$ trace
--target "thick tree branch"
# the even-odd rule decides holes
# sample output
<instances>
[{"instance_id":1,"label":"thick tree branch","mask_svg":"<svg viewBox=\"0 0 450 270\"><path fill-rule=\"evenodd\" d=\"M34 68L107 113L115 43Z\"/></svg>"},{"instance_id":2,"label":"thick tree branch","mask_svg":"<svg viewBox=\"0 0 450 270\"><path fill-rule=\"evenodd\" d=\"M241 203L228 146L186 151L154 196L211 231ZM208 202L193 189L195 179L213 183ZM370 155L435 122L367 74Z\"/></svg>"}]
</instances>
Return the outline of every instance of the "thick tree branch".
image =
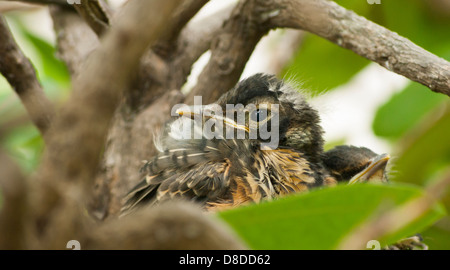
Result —
<instances>
[{"instance_id":1,"label":"thick tree branch","mask_svg":"<svg viewBox=\"0 0 450 270\"><path fill-rule=\"evenodd\" d=\"M5 14L8 12L13 11L21 10L22 11L27 10L34 9L39 6L34 4L19 2L1 2L0 0L0 13Z\"/></svg>"},{"instance_id":2,"label":"thick tree branch","mask_svg":"<svg viewBox=\"0 0 450 270\"><path fill-rule=\"evenodd\" d=\"M102 36L106 32L109 27L110 23L110 18L109 9L103 1L99 0L80 0L81 4L77 4L73 5L76 10L79 13L98 36Z\"/></svg>"},{"instance_id":3,"label":"thick tree branch","mask_svg":"<svg viewBox=\"0 0 450 270\"><path fill-rule=\"evenodd\" d=\"M117 110L107 141L108 146L102 166L102 173L97 180L96 197L90 205L97 218L102 219L120 211L122 197L139 178L138 169L140 165L140 160L145 159L155 154L155 149L151 138L154 131L170 118L170 110L174 104L182 102L182 94L178 91L189 73L179 73L181 66L172 65L173 57L186 56L178 50L180 43L171 44L163 50L159 50L171 39L180 39L178 32L185 29L184 24L204 5L205 0L186 1L176 9L170 21L174 23L172 28L167 28L163 35L158 40L158 45L153 46L141 59L140 67L130 89L125 95L125 99ZM122 181L116 181L112 179L119 179Z\"/></svg>"},{"instance_id":4,"label":"thick tree branch","mask_svg":"<svg viewBox=\"0 0 450 270\"><path fill-rule=\"evenodd\" d=\"M235 6L235 5L230 5L204 18L189 22L181 32L176 43L176 49L170 62L171 69L169 83L169 87L173 89L180 89L186 81L187 76L190 74L192 66L198 59L198 58L210 48L212 40L217 36L221 29L225 20L229 18L231 13Z\"/></svg>"},{"instance_id":5,"label":"thick tree branch","mask_svg":"<svg viewBox=\"0 0 450 270\"><path fill-rule=\"evenodd\" d=\"M51 217L66 216L69 221L80 217L69 214L60 200L69 198L67 204L72 205L70 198L82 190L85 197L90 195L89 191L92 187L111 118L118 105L123 92L130 84L134 73L137 69L140 58L148 46L156 41L161 34L170 26L169 18L171 13L182 0L159 1L135 0L129 3L103 38L99 47L87 59L73 84L74 88L72 96L62 109L55 121L49 135L50 141L46 150L36 183L40 189L35 211L37 223L42 224L45 230L39 233L44 234L51 230L51 237L58 239L58 218L51 219Z\"/></svg>"},{"instance_id":6,"label":"thick tree branch","mask_svg":"<svg viewBox=\"0 0 450 270\"><path fill-rule=\"evenodd\" d=\"M193 103L193 97L199 95L203 97L203 104L215 101L222 94L236 84L250 56L261 37L269 31L265 14L261 14L260 3L265 1L252 0L239 2L233 11L230 17L224 24L217 36L213 39L211 49L211 56L210 60L200 75L197 84L186 97L186 103Z\"/></svg>"},{"instance_id":7,"label":"thick tree branch","mask_svg":"<svg viewBox=\"0 0 450 270\"><path fill-rule=\"evenodd\" d=\"M344 48L349 49L357 54L377 63L390 70L422 84L434 91L450 96L450 63L418 46L409 40L342 7L332 1L320 0L283 0L279 1L267 1L263 6L270 20L271 28L284 27L302 29L322 37Z\"/></svg>"},{"instance_id":8,"label":"thick tree branch","mask_svg":"<svg viewBox=\"0 0 450 270\"><path fill-rule=\"evenodd\" d=\"M187 76L177 76L181 67L172 68L169 63L180 56L178 49L179 45L176 41L179 37L180 33L187 23L209 0L190 0L188 1L183 1L182 5L178 6L174 12L170 21L173 26L165 31L155 44L151 48L142 58L140 67L134 83L131 90L128 95L126 104L133 110L140 110L152 103L168 89L178 89L176 82L181 81Z\"/></svg>"},{"instance_id":9,"label":"thick tree branch","mask_svg":"<svg viewBox=\"0 0 450 270\"><path fill-rule=\"evenodd\" d=\"M19 2L24 2L36 4L54 4L64 6L69 6L67 0L5 0L7 1L16 2L21 1Z\"/></svg>"},{"instance_id":10,"label":"thick tree branch","mask_svg":"<svg viewBox=\"0 0 450 270\"><path fill-rule=\"evenodd\" d=\"M99 43L98 37L77 13L60 6L51 5L49 8L50 14L52 18L57 41L58 55L66 64L72 77L80 71L87 56L98 47Z\"/></svg>"},{"instance_id":11,"label":"thick tree branch","mask_svg":"<svg viewBox=\"0 0 450 270\"><path fill-rule=\"evenodd\" d=\"M71 180L80 178L90 182L94 175L100 152L108 127L109 122L117 106L122 92L129 84L141 56L150 43L154 42L165 29L169 23L165 16L169 15L174 6L181 1L173 0L169 2L136 0L128 5L110 33L106 35L100 47L88 57L83 69L74 82L74 92L70 100L63 109L55 124L55 132L52 136L52 140L47 152L47 158L53 162L43 164L45 169L47 165L55 171L60 171L65 177L55 177L60 179ZM70 166L61 168L58 160L63 160ZM78 167L77 172L71 171L72 166ZM79 145L84 145L84 150L80 149ZM151 32L147 29L151 25Z\"/></svg>"},{"instance_id":12,"label":"thick tree branch","mask_svg":"<svg viewBox=\"0 0 450 270\"><path fill-rule=\"evenodd\" d=\"M169 68L169 61L172 61L172 58L179 56L177 40L179 36L180 32L185 26L188 21L203 7L208 0L190 0L188 1L183 1L182 5L178 6L170 19L172 27L166 29L162 35L154 45L146 53L141 60L141 64L138 71L131 90L126 97L126 105L133 111L143 109L154 101L168 89L179 89L179 87L175 87L171 79L176 77L172 75L178 67L173 70ZM174 79L174 81L180 81L180 79Z\"/></svg>"},{"instance_id":13,"label":"thick tree branch","mask_svg":"<svg viewBox=\"0 0 450 270\"><path fill-rule=\"evenodd\" d=\"M106 173L96 186L100 194L97 195L92 207L96 211L96 216L102 218L119 213L123 203L123 199L126 194L140 179L139 169L142 165L141 161L153 156L157 153L152 138L158 128L170 118L172 106L178 103L182 103L184 97L179 90L171 90L161 95L149 106L142 111L134 115L132 123L121 114L117 113L114 118L114 123L108 135L107 145L109 146L104 155L105 156L102 168ZM115 180L120 178L120 182Z\"/></svg>"},{"instance_id":14,"label":"thick tree branch","mask_svg":"<svg viewBox=\"0 0 450 270\"><path fill-rule=\"evenodd\" d=\"M100 226L100 228L91 232L84 242L84 248L89 249L157 249L168 250L175 249L188 250L211 249L215 250L222 249L246 249L245 245L238 238L227 226L213 217L207 215L196 206L190 203L182 202L173 202L154 207L150 207L117 220L112 221Z\"/></svg>"},{"instance_id":15,"label":"thick tree branch","mask_svg":"<svg viewBox=\"0 0 450 270\"><path fill-rule=\"evenodd\" d=\"M163 56L167 56L174 49L175 41L178 37L181 31L188 22L209 0L186 0L176 9L171 20L173 26L171 30L164 33L161 37L157 43L153 48L154 51Z\"/></svg>"},{"instance_id":16,"label":"thick tree branch","mask_svg":"<svg viewBox=\"0 0 450 270\"><path fill-rule=\"evenodd\" d=\"M29 116L40 132L44 135L49 127L54 113L52 104L47 98L38 80L33 66L27 57L21 51L10 32L5 19L0 14L0 71L10 84L21 100L28 113Z\"/></svg>"},{"instance_id":17,"label":"thick tree branch","mask_svg":"<svg viewBox=\"0 0 450 270\"><path fill-rule=\"evenodd\" d=\"M24 249L26 246L27 235L25 231L25 226L27 198L26 186L24 177L15 163L10 160L8 156L0 148L0 171L2 175L0 179L0 197L2 197L2 204L0 207L0 250L7 249Z\"/></svg>"},{"instance_id":18,"label":"thick tree branch","mask_svg":"<svg viewBox=\"0 0 450 270\"><path fill-rule=\"evenodd\" d=\"M280 76L286 66L293 61L293 56L297 53L300 46L304 39L305 31L294 29L277 29L276 31L272 31L259 42L247 64L242 76L250 76L251 74L260 72L274 74Z\"/></svg>"}]
</instances>

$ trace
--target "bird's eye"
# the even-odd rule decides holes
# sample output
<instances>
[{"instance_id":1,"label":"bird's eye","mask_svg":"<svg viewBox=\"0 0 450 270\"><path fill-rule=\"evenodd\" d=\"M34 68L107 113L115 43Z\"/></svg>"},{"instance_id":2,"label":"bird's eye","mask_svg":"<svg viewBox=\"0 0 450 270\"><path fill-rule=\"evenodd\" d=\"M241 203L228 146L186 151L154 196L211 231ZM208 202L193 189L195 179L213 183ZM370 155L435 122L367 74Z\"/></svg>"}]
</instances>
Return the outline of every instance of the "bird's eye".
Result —
<instances>
[{"instance_id":1,"label":"bird's eye","mask_svg":"<svg viewBox=\"0 0 450 270\"><path fill-rule=\"evenodd\" d=\"M250 115L250 119L253 121L257 122L264 121L267 117L268 114L266 109L257 109L253 111L252 111Z\"/></svg>"}]
</instances>

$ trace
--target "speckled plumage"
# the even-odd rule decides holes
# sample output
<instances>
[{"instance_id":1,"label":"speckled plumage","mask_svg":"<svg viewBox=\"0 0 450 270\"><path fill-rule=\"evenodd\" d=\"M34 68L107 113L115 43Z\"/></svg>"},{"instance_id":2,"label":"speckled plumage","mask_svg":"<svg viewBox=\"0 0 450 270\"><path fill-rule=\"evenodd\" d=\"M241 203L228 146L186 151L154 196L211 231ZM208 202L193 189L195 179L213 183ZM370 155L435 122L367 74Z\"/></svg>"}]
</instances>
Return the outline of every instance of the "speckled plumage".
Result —
<instances>
[{"instance_id":1,"label":"speckled plumage","mask_svg":"<svg viewBox=\"0 0 450 270\"><path fill-rule=\"evenodd\" d=\"M279 124L279 146L273 150L264 149L261 144L265 141L261 138L230 139L220 138L207 139L203 134L200 139L179 139L181 122L194 121L187 117L181 117L168 124L156 140L159 154L148 162L142 169L145 178L133 188L126 197L123 213L126 213L140 205L149 205L172 199L179 198L195 201L210 210L214 210L232 207L248 203L271 199L292 193L303 192L315 187L334 185L338 182L321 160L327 156L323 151L323 133L318 112L309 105L301 93L273 75L257 74L242 81L216 101L225 113L227 104L255 104L258 109L264 104L278 104ZM264 123L268 125L273 119L270 110ZM246 127L250 129L249 118L247 118ZM257 129L263 121L258 119Z\"/></svg>"}]
</instances>

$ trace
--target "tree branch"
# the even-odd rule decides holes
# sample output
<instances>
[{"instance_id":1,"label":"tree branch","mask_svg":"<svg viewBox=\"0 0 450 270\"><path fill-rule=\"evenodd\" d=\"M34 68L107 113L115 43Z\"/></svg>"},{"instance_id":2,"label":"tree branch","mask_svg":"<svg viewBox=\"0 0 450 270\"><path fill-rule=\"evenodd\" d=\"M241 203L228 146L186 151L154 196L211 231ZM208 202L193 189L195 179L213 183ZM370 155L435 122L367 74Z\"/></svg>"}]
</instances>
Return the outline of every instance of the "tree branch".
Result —
<instances>
[{"instance_id":1,"label":"tree branch","mask_svg":"<svg viewBox=\"0 0 450 270\"><path fill-rule=\"evenodd\" d=\"M349 49L359 55L377 63L389 70L425 85L433 91L450 96L450 63L418 46L409 40L348 10L331 1L321 0L283 0L279 1L267 1L264 6L266 13L270 18L270 23L273 28L284 27L302 29L322 37L344 48Z\"/></svg>"},{"instance_id":2,"label":"tree branch","mask_svg":"<svg viewBox=\"0 0 450 270\"><path fill-rule=\"evenodd\" d=\"M169 25L168 18L164 17L170 14L172 9L181 0L173 0L169 2L155 1L145 4L145 0L137 0L127 5L122 15L108 34L104 38L100 47L88 57L83 69L74 82L74 92L69 102L63 109L60 116L55 124L55 129L58 133L52 134L52 140L47 152L48 156L53 162L44 164L55 169L53 171L61 171L65 177L58 178L68 180L72 178L80 178L90 181L95 174L96 166L108 127L108 123L117 107L122 91L128 86L138 65L140 57L149 44L155 41ZM60 162L56 160L68 160L69 168L54 167ZM75 175L68 169L72 166L79 167L80 163L82 168ZM78 145L83 145L86 151L82 151ZM148 31L148 26L152 26L152 31ZM84 108L81 113L80 107Z\"/></svg>"},{"instance_id":3,"label":"tree branch","mask_svg":"<svg viewBox=\"0 0 450 270\"><path fill-rule=\"evenodd\" d=\"M164 33L161 37L157 43L153 48L155 52L161 55L166 56L173 51L175 42L183 28L187 23L209 0L186 0L176 9L171 20L173 26L171 30Z\"/></svg>"},{"instance_id":4,"label":"tree branch","mask_svg":"<svg viewBox=\"0 0 450 270\"><path fill-rule=\"evenodd\" d=\"M83 68L73 82L74 90L71 97L61 110L50 131L49 138L49 143L44 156L36 183L41 188L38 193L41 199L36 199L36 223L41 224L44 229L39 233L43 235L52 230L51 237L59 240L57 231L63 231L56 222L59 218L54 217L66 216L68 220L80 218L69 213L62 203L72 204L70 198L81 191L85 198L89 196L98 167L100 157L103 147L111 118L118 105L123 92L130 84L134 73L137 69L141 56L149 45L155 42L166 29L171 27L168 19L174 9L182 0L160 1L135 0L129 3L103 38L99 47L89 56L84 64Z\"/></svg>"},{"instance_id":5,"label":"tree branch","mask_svg":"<svg viewBox=\"0 0 450 270\"><path fill-rule=\"evenodd\" d=\"M305 31L294 29L279 29L282 31L272 31L259 42L249 61L244 71L244 75L252 75L247 73L247 69L253 73L261 72L278 75L280 76L285 67L293 60L293 57L300 47L305 35ZM256 61L251 61L254 59L259 59Z\"/></svg>"},{"instance_id":6,"label":"tree branch","mask_svg":"<svg viewBox=\"0 0 450 270\"><path fill-rule=\"evenodd\" d=\"M213 38L211 49L211 58L199 77L197 84L186 97L186 103L193 103L193 96L203 96L203 103L210 103L216 100L223 93L235 85L239 78L250 56L261 37L270 30L266 23L266 18L264 14L261 14L260 3L265 1L255 0L244 1L239 2L232 12L231 16L224 24L217 36Z\"/></svg>"},{"instance_id":7,"label":"tree branch","mask_svg":"<svg viewBox=\"0 0 450 270\"><path fill-rule=\"evenodd\" d=\"M73 5L74 7L80 15L87 23L98 36L102 36L106 32L109 27L110 23L110 17L109 10L104 2L100 0L81 0L81 4L77 4Z\"/></svg>"},{"instance_id":8,"label":"tree branch","mask_svg":"<svg viewBox=\"0 0 450 270\"><path fill-rule=\"evenodd\" d=\"M2 196L2 204L0 208L0 250L9 249L24 249L26 246L26 240L27 236L25 230L24 221L26 217L27 194L24 176L22 174L16 164L10 160L8 156L0 148L0 171L2 172L2 176L0 179L0 196Z\"/></svg>"},{"instance_id":9,"label":"tree branch","mask_svg":"<svg viewBox=\"0 0 450 270\"><path fill-rule=\"evenodd\" d=\"M35 4L52 4L64 6L69 6L67 0L7 0L5 1L18 2L23 2Z\"/></svg>"},{"instance_id":10,"label":"tree branch","mask_svg":"<svg viewBox=\"0 0 450 270\"><path fill-rule=\"evenodd\" d=\"M196 206L190 203L182 202L171 202L154 207L149 207L125 217L101 225L99 229L91 232L86 239L84 248L89 249L125 249L129 250L134 249L169 250L173 249L186 250L225 249L229 250L246 249L245 245L241 242L237 236L224 224L210 215L207 215Z\"/></svg>"},{"instance_id":11,"label":"tree branch","mask_svg":"<svg viewBox=\"0 0 450 270\"><path fill-rule=\"evenodd\" d=\"M49 127L54 113L52 104L47 98L38 80L33 66L27 57L21 51L10 32L5 19L0 14L0 71L7 80L19 97L27 111L29 116L43 136Z\"/></svg>"},{"instance_id":12,"label":"tree branch","mask_svg":"<svg viewBox=\"0 0 450 270\"><path fill-rule=\"evenodd\" d=\"M66 64L72 77L76 74L78 74L83 65L83 63L89 54L97 48L99 44L98 38L93 31L77 13L60 6L52 5L48 7L53 21L53 25L57 41L58 55Z\"/></svg>"},{"instance_id":13,"label":"tree branch","mask_svg":"<svg viewBox=\"0 0 450 270\"><path fill-rule=\"evenodd\" d=\"M178 39L180 32L185 26L188 21L203 7L208 0L189 0L183 1L182 5L178 6L170 19L172 27L168 28L146 54L142 57L140 66L133 84L131 91L127 92L126 103L131 110L141 110L153 102L161 95L165 93L167 89L178 89L168 77L175 78L172 73L177 73L178 68L170 69L168 62L179 55L177 50L178 46L176 39ZM174 81L180 81L180 79L174 79Z\"/></svg>"},{"instance_id":14,"label":"tree branch","mask_svg":"<svg viewBox=\"0 0 450 270\"><path fill-rule=\"evenodd\" d=\"M192 65L197 61L200 56L210 48L212 40L216 37L221 30L223 24L229 17L236 4L234 4L226 7L205 18L189 22L179 35L176 46L176 50L173 54L173 58L170 62L171 69L169 82L169 87L172 89L181 89L191 71Z\"/></svg>"},{"instance_id":15,"label":"tree branch","mask_svg":"<svg viewBox=\"0 0 450 270\"><path fill-rule=\"evenodd\" d=\"M157 99L157 98L165 93L167 89L180 89L181 86L178 87L176 82L183 81L186 76L180 75L179 70L184 70L180 67L174 67L170 65L174 58L179 58L180 54L178 50L180 43L176 42L180 35L180 31L185 28L186 23L203 7L208 0L189 0L182 3L174 12L171 19L172 27L166 31L142 58L141 63L136 80L127 98L127 103L132 110L138 110L143 109ZM150 85L155 86L160 85L164 85L164 87L149 87Z\"/></svg>"}]
</instances>

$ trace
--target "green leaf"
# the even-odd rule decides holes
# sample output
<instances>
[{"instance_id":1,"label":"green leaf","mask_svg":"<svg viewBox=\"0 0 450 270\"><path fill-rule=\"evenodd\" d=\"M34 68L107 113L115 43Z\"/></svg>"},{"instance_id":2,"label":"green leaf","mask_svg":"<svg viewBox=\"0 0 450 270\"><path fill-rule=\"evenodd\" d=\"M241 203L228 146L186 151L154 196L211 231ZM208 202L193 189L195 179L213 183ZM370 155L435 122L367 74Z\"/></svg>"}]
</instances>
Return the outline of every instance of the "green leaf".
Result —
<instances>
[{"instance_id":1,"label":"green leaf","mask_svg":"<svg viewBox=\"0 0 450 270\"><path fill-rule=\"evenodd\" d=\"M409 39L418 45L435 54L442 56L444 52L450 50L450 36L448 30L450 27L450 21L448 17L439 16L439 9L433 8L433 3L438 1L406 0L397 0L395 1L384 1L380 6L383 10L384 17L381 24L391 30ZM435 7L439 5L438 3Z\"/></svg>"},{"instance_id":2,"label":"green leaf","mask_svg":"<svg viewBox=\"0 0 450 270\"><path fill-rule=\"evenodd\" d=\"M304 88L310 90L314 93L320 93L346 83L360 70L370 62L368 60L348 50L342 48L320 37L312 35L307 35L304 40L302 46L295 56L291 64L283 72L285 77L289 78L302 83Z\"/></svg>"},{"instance_id":3,"label":"green leaf","mask_svg":"<svg viewBox=\"0 0 450 270\"><path fill-rule=\"evenodd\" d=\"M415 82L410 84L402 91L392 96L390 100L379 108L375 116L373 123L373 127L374 133L378 136L394 140L399 138L413 127L429 112L435 107L449 99L445 95L434 93L424 86Z\"/></svg>"},{"instance_id":4,"label":"green leaf","mask_svg":"<svg viewBox=\"0 0 450 270\"><path fill-rule=\"evenodd\" d=\"M324 151L327 151L332 149L337 146L341 145L345 145L346 143L346 138L341 138L331 141L327 141L324 146Z\"/></svg>"},{"instance_id":5,"label":"green leaf","mask_svg":"<svg viewBox=\"0 0 450 270\"><path fill-rule=\"evenodd\" d=\"M425 243L429 246L430 250L450 250L450 218L448 216L437 222L437 224L429 228L421 234L423 238Z\"/></svg>"},{"instance_id":6,"label":"green leaf","mask_svg":"<svg viewBox=\"0 0 450 270\"><path fill-rule=\"evenodd\" d=\"M219 217L227 222L252 249L335 249L342 238L367 219L380 210L380 206L387 206L394 207L423 194L422 190L416 186L394 184L384 185L358 184L360 185L340 185L336 187L317 190L306 193L290 196L269 202L242 207L218 213ZM422 230L434 222L443 215L444 210L439 204L432 210L399 232L386 239L393 242L412 235Z\"/></svg>"},{"instance_id":7,"label":"green leaf","mask_svg":"<svg viewBox=\"0 0 450 270\"><path fill-rule=\"evenodd\" d=\"M441 170L449 167L450 159L450 102L447 100L445 109L438 108L432 112L428 118L423 120L417 128L403 139L402 151L398 155L398 159L395 164L395 169L401 172L396 176L395 180L399 182L403 182L419 184L423 184Z\"/></svg>"},{"instance_id":8,"label":"green leaf","mask_svg":"<svg viewBox=\"0 0 450 270\"><path fill-rule=\"evenodd\" d=\"M26 126L16 128L10 132L6 138L4 143L5 147L8 151L11 156L26 172L30 172L36 168L39 163L40 159L44 146L43 140L39 132L35 126L30 124Z\"/></svg>"},{"instance_id":9,"label":"green leaf","mask_svg":"<svg viewBox=\"0 0 450 270\"><path fill-rule=\"evenodd\" d=\"M67 83L70 79L69 73L64 63L55 57L56 51L54 47L46 41L37 36L30 32L26 29L23 29L25 37L32 43L34 48L38 53L42 62L42 68L43 76L40 76L41 80L43 81L51 79L57 82L62 83Z\"/></svg>"}]
</instances>

